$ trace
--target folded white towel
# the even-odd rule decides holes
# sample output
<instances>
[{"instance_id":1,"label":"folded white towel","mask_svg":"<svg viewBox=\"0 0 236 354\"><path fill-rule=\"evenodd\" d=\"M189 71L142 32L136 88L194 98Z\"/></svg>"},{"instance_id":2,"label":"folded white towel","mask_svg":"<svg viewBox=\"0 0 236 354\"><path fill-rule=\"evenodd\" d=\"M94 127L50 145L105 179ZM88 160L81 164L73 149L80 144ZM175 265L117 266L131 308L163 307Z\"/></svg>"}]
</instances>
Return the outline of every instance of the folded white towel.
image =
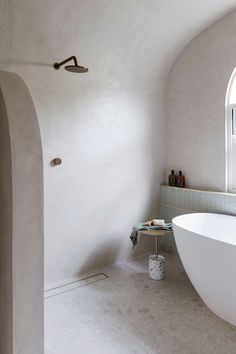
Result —
<instances>
[{"instance_id":1,"label":"folded white towel","mask_svg":"<svg viewBox=\"0 0 236 354\"><path fill-rule=\"evenodd\" d=\"M161 219L152 219L154 220L146 221L144 224L144 226L163 226L165 224L165 220Z\"/></svg>"},{"instance_id":2,"label":"folded white towel","mask_svg":"<svg viewBox=\"0 0 236 354\"><path fill-rule=\"evenodd\" d=\"M154 226L163 226L165 224L165 220L161 219L153 219L152 222Z\"/></svg>"}]
</instances>

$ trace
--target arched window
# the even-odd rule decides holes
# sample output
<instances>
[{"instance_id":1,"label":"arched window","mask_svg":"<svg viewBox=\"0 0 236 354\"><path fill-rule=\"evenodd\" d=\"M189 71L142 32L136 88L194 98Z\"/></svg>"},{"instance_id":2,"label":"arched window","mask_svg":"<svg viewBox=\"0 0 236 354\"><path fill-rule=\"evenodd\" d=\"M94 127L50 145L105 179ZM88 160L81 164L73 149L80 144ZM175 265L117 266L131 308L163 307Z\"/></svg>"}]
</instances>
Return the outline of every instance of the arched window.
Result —
<instances>
[{"instance_id":1,"label":"arched window","mask_svg":"<svg viewBox=\"0 0 236 354\"><path fill-rule=\"evenodd\" d=\"M232 193L236 193L236 69L235 69L230 79L227 91L226 98L226 171L227 191Z\"/></svg>"}]
</instances>

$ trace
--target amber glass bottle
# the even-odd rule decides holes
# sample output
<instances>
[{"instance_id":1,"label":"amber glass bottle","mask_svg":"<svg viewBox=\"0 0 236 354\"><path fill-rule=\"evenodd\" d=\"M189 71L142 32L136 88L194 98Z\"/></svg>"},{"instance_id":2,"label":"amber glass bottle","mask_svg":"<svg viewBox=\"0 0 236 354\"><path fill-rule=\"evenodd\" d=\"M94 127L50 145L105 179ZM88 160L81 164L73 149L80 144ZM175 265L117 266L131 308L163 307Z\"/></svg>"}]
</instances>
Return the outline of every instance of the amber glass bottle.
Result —
<instances>
[{"instance_id":1,"label":"amber glass bottle","mask_svg":"<svg viewBox=\"0 0 236 354\"><path fill-rule=\"evenodd\" d=\"M176 175L175 182L175 186L180 188L184 188L185 186L185 176L182 175L182 171L179 171L179 175L177 177Z\"/></svg>"},{"instance_id":2,"label":"amber glass bottle","mask_svg":"<svg viewBox=\"0 0 236 354\"><path fill-rule=\"evenodd\" d=\"M171 174L170 174L168 179L169 181L169 186L175 186L176 184L176 180L175 171L173 170L171 170Z\"/></svg>"}]
</instances>

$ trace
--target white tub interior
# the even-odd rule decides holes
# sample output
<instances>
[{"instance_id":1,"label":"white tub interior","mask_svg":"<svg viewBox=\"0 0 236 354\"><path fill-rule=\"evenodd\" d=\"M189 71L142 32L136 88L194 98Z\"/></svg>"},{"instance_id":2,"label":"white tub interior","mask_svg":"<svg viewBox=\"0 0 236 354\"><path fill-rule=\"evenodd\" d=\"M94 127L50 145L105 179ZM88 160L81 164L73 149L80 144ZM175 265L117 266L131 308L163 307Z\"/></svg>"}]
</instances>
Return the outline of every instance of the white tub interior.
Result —
<instances>
[{"instance_id":1,"label":"white tub interior","mask_svg":"<svg viewBox=\"0 0 236 354\"><path fill-rule=\"evenodd\" d=\"M227 215L216 214L210 213L191 213L193 214L188 214L176 217L173 220L173 224L186 230L200 235L206 237L227 243L231 244L236 245L236 217Z\"/></svg>"}]
</instances>

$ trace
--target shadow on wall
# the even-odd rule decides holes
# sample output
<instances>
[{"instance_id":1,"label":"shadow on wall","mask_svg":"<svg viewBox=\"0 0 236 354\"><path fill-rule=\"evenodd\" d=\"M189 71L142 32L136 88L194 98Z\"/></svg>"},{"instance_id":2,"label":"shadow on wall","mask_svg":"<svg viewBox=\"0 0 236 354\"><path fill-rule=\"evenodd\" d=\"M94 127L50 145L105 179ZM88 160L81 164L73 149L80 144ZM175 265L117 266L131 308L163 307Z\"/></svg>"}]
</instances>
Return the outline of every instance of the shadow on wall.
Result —
<instances>
[{"instance_id":1,"label":"shadow on wall","mask_svg":"<svg viewBox=\"0 0 236 354\"><path fill-rule=\"evenodd\" d=\"M105 266L118 263L122 261L119 256L121 252L122 246L121 238L120 234L118 234L115 241L106 237L107 241L99 244L96 248L91 243L91 248L92 250L88 256L87 260L80 266L80 270L77 272L76 276L80 276L97 269ZM137 257L143 256L144 253L148 254L153 253L154 248L155 244L153 237L147 236L140 236L138 241L138 245L133 249L131 241L129 238L129 231L127 234L127 258L130 259Z\"/></svg>"},{"instance_id":2,"label":"shadow on wall","mask_svg":"<svg viewBox=\"0 0 236 354\"><path fill-rule=\"evenodd\" d=\"M53 67L53 63L52 63L34 62L34 61L19 59L12 59L11 62L12 65L28 66L29 65L33 66L46 67ZM4 65L9 65L9 58L4 59L0 61Z\"/></svg>"},{"instance_id":3,"label":"shadow on wall","mask_svg":"<svg viewBox=\"0 0 236 354\"><path fill-rule=\"evenodd\" d=\"M112 264L116 262L121 249L121 242L119 242L119 236L118 234L116 241L112 240L111 242L107 237L107 241L103 242L102 242L96 247L94 247L92 243L91 246L92 251L89 254L87 260L80 266L80 270L78 271L77 276L80 276L94 269L101 267L101 264L104 265Z\"/></svg>"}]
</instances>

